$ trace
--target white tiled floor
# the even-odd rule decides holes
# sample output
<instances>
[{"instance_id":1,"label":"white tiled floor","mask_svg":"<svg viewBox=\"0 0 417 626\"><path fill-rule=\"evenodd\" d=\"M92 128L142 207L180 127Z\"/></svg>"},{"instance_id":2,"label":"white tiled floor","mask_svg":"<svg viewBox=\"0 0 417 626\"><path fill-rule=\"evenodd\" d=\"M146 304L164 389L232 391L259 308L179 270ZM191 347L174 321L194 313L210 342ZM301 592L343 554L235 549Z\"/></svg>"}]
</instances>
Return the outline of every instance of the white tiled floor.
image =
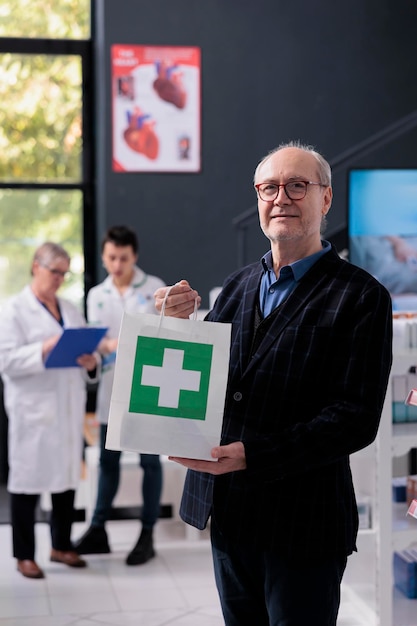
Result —
<instances>
[{"instance_id":1,"label":"white tiled floor","mask_svg":"<svg viewBox=\"0 0 417 626\"><path fill-rule=\"evenodd\" d=\"M125 566L124 558L135 542L140 528L138 522L127 520L107 523L112 549L112 554L87 556L88 568L78 570L49 562L50 543L49 528L46 524L37 524L37 561L44 570L47 578L40 580L27 580L17 572L15 560L11 556L11 534L9 525L0 525L0 626L167 626L224 626L214 582L209 541L206 533L199 534L199 538L186 539L185 526L180 522L160 519L156 528L156 558L142 566ZM343 591L338 626L370 626L369 618L358 607L353 605L347 592ZM73 538L79 537L87 526L83 523L76 523L73 527Z\"/></svg>"},{"instance_id":2,"label":"white tiled floor","mask_svg":"<svg viewBox=\"0 0 417 626\"><path fill-rule=\"evenodd\" d=\"M0 626L134 626L160 626L168 624L175 626L221 626L223 622L214 583L209 542L204 536L198 541L185 541L184 524L168 520L160 520L156 529L156 543L157 557L142 566L126 566L124 560L127 553L135 543L140 529L139 523L132 521L108 522L108 529L113 552L108 555L90 555L85 557L88 562L87 569L72 569L56 563L49 562L50 540L48 524L36 525L37 548L36 559L45 572L46 578L39 580L27 580L17 572L15 560L11 556L11 534L9 525L0 526L1 557L0 562ZM85 528L85 524L76 523L73 527L73 537L77 538Z\"/></svg>"}]
</instances>

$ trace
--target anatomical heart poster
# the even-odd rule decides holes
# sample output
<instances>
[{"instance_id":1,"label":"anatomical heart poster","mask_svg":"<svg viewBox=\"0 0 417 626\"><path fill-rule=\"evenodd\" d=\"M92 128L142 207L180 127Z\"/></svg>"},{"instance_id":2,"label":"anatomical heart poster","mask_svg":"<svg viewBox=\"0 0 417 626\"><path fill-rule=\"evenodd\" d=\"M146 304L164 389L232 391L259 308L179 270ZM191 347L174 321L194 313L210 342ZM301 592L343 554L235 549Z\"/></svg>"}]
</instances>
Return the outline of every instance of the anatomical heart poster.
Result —
<instances>
[{"instance_id":1,"label":"anatomical heart poster","mask_svg":"<svg viewBox=\"0 0 417 626\"><path fill-rule=\"evenodd\" d=\"M111 47L113 123L113 170L117 172L199 172L201 168L201 52L199 47L165 46L118 45Z\"/></svg>"}]
</instances>

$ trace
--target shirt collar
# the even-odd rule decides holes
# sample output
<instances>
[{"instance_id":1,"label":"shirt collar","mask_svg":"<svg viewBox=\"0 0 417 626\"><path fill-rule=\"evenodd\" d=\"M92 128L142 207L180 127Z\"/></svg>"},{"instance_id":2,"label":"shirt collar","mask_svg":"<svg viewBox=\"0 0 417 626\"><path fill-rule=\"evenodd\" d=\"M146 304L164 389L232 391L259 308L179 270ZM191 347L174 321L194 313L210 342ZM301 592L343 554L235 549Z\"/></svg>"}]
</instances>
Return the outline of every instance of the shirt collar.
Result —
<instances>
[{"instance_id":1,"label":"shirt collar","mask_svg":"<svg viewBox=\"0 0 417 626\"><path fill-rule=\"evenodd\" d=\"M315 253L309 256L296 261L286 266L291 269L295 280L299 281L304 275L315 263L320 257L331 249L331 244L326 240L322 240L322 249ZM264 272L273 271L272 251L270 249L262 258L261 260Z\"/></svg>"},{"instance_id":2,"label":"shirt collar","mask_svg":"<svg viewBox=\"0 0 417 626\"><path fill-rule=\"evenodd\" d=\"M137 266L134 266L134 274L128 289L136 289L142 286L147 280L147 276L143 270ZM112 276L107 275L102 284L105 292L109 293L118 291L114 284Z\"/></svg>"}]
</instances>

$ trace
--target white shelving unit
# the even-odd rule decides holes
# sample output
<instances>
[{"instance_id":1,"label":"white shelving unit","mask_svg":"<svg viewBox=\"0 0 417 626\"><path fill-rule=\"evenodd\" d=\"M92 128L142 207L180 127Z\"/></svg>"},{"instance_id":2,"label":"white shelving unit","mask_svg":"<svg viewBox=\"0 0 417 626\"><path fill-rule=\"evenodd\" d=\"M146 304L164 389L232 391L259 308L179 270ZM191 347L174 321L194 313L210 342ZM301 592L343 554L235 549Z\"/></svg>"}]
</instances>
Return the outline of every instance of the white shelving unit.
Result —
<instances>
[{"instance_id":1,"label":"white shelving unit","mask_svg":"<svg viewBox=\"0 0 417 626\"><path fill-rule=\"evenodd\" d=\"M412 448L417 447L417 423L392 424L392 389L389 383L378 435L375 443L364 450L352 455L351 462L356 492L370 495L372 504L372 519L371 530L359 530L358 545L358 553L350 556L344 584L351 601L357 601L359 610L368 611L368 626L417 626L417 601L407 599L393 588L393 552L404 548L417 541L417 521L406 514L408 506L404 503L392 503L393 458L405 455ZM417 349L395 353L391 375L405 374L412 365L417 365Z\"/></svg>"}]
</instances>

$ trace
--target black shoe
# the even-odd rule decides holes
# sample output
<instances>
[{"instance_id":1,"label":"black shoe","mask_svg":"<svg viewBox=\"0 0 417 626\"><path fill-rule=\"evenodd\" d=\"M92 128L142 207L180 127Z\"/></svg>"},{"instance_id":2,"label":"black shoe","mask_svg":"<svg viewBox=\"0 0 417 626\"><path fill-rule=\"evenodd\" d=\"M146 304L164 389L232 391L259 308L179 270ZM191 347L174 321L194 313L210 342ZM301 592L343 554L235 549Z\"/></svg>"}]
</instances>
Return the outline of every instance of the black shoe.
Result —
<instances>
[{"instance_id":1,"label":"black shoe","mask_svg":"<svg viewBox=\"0 0 417 626\"><path fill-rule=\"evenodd\" d=\"M153 542L152 529L142 529L141 534L137 542L132 550L128 555L126 559L126 565L139 565L145 563L155 556L155 552L153 546Z\"/></svg>"},{"instance_id":2,"label":"black shoe","mask_svg":"<svg viewBox=\"0 0 417 626\"><path fill-rule=\"evenodd\" d=\"M74 550L79 554L106 554L111 552L106 531L105 528L100 527L90 526L78 541L74 543Z\"/></svg>"}]
</instances>

